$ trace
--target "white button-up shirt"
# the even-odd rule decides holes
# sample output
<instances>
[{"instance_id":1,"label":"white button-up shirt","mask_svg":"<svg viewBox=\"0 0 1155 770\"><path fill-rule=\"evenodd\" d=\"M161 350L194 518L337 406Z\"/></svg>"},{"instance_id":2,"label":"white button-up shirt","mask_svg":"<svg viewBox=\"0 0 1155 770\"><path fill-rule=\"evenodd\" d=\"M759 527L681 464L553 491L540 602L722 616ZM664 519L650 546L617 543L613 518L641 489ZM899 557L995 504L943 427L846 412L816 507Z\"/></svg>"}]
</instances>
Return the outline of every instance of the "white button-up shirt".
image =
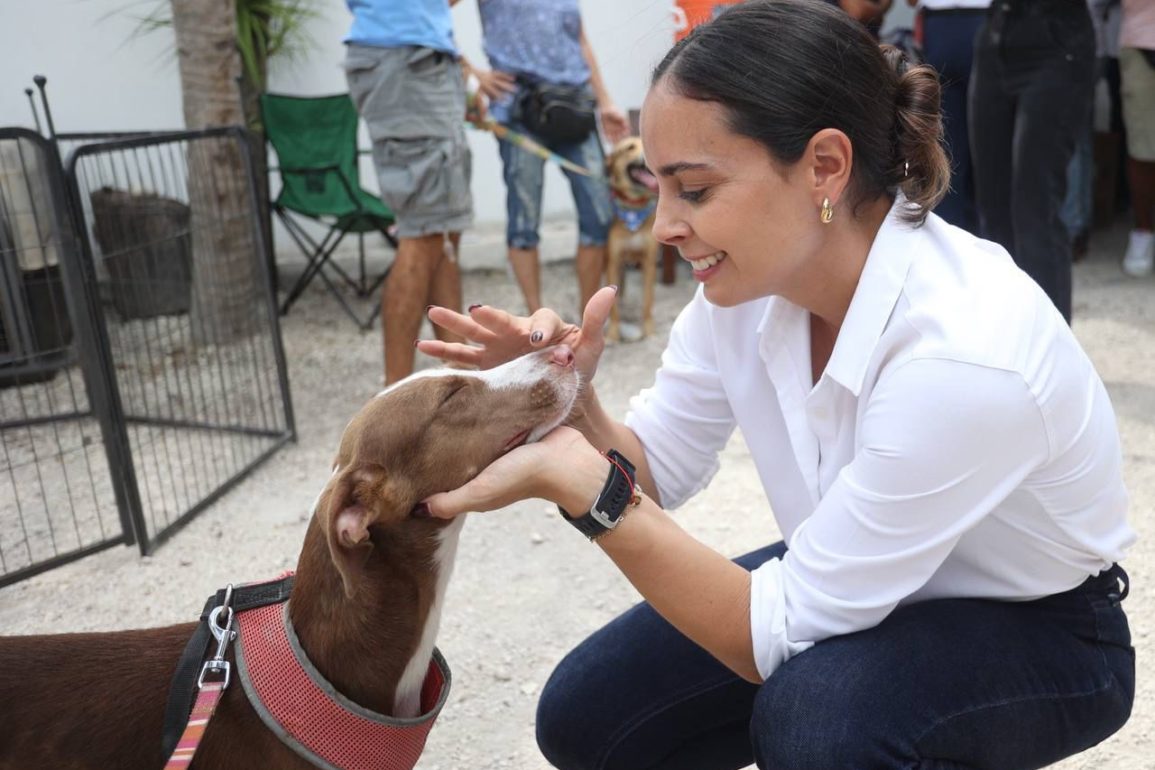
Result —
<instances>
[{"instance_id":1,"label":"white button-up shirt","mask_svg":"<svg viewBox=\"0 0 1155 770\"><path fill-rule=\"evenodd\" d=\"M671 509L705 487L718 468L718 455L736 426L741 428L789 551L763 565L752 576L751 630L757 669L766 678L785 660L820 640L875 626L900 604L948 596L1027 600L1066 591L1120 559L1135 537L1127 522L1118 428L1108 395L1092 364L1049 299L1001 248L931 216L921 229L904 224L893 209L875 239L826 369L812 387L808 312L777 296L725 308L712 306L699 291L676 321L653 386L634 398L626 422L642 443L663 503Z\"/></svg>"}]
</instances>

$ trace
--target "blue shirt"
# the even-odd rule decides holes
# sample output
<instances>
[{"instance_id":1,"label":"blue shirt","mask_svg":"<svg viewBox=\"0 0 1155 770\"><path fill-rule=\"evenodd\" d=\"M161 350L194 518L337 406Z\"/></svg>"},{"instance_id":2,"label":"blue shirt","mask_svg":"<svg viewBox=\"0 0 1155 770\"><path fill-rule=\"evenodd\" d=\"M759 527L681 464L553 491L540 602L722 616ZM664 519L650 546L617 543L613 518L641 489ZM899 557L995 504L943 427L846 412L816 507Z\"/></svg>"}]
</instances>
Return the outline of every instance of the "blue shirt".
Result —
<instances>
[{"instance_id":1,"label":"blue shirt","mask_svg":"<svg viewBox=\"0 0 1155 770\"><path fill-rule=\"evenodd\" d=\"M346 4L353 15L353 24L344 42L354 44L389 48L405 46L420 46L442 51L457 56L457 49L453 36L451 15L448 0L346 0Z\"/></svg>"},{"instance_id":2,"label":"blue shirt","mask_svg":"<svg viewBox=\"0 0 1155 770\"><path fill-rule=\"evenodd\" d=\"M584 85L590 80L590 70L581 49L582 24L578 0L478 0L483 32L484 49L492 69L512 74L524 80L570 85ZM496 120L505 121L512 98L506 97L491 104L491 114Z\"/></svg>"}]
</instances>

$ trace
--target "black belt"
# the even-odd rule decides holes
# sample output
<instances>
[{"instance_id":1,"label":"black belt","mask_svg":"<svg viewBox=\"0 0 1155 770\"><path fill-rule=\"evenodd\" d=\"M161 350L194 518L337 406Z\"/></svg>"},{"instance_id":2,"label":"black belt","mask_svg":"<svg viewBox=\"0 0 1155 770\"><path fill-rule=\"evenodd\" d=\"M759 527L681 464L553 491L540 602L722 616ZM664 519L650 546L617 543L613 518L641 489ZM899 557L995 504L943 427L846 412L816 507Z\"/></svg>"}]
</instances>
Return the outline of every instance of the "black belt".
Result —
<instances>
[{"instance_id":1,"label":"black belt","mask_svg":"<svg viewBox=\"0 0 1155 770\"><path fill-rule=\"evenodd\" d=\"M1105 588L1109 589L1106 595L1111 602L1116 605L1123 601L1129 594L1130 579L1126 572L1119 564L1116 563L1092 578L1098 584L1103 582Z\"/></svg>"}]
</instances>

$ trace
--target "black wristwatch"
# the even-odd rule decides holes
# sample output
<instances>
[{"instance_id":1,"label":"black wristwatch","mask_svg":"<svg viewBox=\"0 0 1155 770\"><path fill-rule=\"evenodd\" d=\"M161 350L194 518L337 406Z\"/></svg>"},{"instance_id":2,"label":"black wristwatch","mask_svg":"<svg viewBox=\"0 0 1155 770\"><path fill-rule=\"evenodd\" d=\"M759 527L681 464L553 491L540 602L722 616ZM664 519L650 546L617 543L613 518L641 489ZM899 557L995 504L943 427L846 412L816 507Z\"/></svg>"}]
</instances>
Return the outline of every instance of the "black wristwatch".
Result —
<instances>
[{"instance_id":1,"label":"black wristwatch","mask_svg":"<svg viewBox=\"0 0 1155 770\"><path fill-rule=\"evenodd\" d=\"M610 461L610 471L601 491L589 511L583 515L575 517L559 505L558 509L562 516L592 541L614 529L618 524L629 506L638 502L640 492L636 483L634 465L616 450L611 449L604 454Z\"/></svg>"}]
</instances>

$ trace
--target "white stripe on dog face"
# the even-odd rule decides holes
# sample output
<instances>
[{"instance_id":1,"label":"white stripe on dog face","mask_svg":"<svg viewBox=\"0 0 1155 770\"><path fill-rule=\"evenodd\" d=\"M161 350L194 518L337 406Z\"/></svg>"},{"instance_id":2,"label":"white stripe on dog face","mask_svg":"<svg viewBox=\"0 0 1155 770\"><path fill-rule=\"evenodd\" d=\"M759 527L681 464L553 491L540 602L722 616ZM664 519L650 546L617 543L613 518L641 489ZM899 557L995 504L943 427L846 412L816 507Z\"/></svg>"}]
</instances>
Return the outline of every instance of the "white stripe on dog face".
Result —
<instances>
[{"instance_id":1,"label":"white stripe on dog face","mask_svg":"<svg viewBox=\"0 0 1155 770\"><path fill-rule=\"evenodd\" d=\"M488 370L453 369L444 367L419 371L389 386L377 393L376 397L384 396L398 387L422 378L444 376L470 377L482 380L495 389L503 389L533 385L541 380L543 370L552 365L546 356L529 354Z\"/></svg>"}]
</instances>

